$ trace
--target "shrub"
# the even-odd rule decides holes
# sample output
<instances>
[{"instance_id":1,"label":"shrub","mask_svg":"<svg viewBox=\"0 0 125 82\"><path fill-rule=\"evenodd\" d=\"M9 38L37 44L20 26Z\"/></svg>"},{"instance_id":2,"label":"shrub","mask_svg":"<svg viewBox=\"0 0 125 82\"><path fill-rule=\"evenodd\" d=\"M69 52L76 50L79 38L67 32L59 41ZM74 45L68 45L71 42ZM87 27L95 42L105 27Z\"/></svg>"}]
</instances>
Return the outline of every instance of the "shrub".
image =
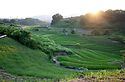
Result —
<instances>
[{"instance_id":1,"label":"shrub","mask_svg":"<svg viewBox=\"0 0 125 82\"><path fill-rule=\"evenodd\" d=\"M15 30L15 31L11 33L11 35L14 39L19 40L23 39L24 38L31 38L31 33L23 30Z\"/></svg>"},{"instance_id":2,"label":"shrub","mask_svg":"<svg viewBox=\"0 0 125 82\"><path fill-rule=\"evenodd\" d=\"M111 33L109 29L94 29L91 33L91 35L110 35Z\"/></svg>"},{"instance_id":3,"label":"shrub","mask_svg":"<svg viewBox=\"0 0 125 82\"><path fill-rule=\"evenodd\" d=\"M72 29L71 32L71 34L75 34L76 33L74 29Z\"/></svg>"},{"instance_id":4,"label":"shrub","mask_svg":"<svg viewBox=\"0 0 125 82\"><path fill-rule=\"evenodd\" d=\"M91 33L91 35L100 35L100 31L97 30L93 30Z\"/></svg>"}]
</instances>

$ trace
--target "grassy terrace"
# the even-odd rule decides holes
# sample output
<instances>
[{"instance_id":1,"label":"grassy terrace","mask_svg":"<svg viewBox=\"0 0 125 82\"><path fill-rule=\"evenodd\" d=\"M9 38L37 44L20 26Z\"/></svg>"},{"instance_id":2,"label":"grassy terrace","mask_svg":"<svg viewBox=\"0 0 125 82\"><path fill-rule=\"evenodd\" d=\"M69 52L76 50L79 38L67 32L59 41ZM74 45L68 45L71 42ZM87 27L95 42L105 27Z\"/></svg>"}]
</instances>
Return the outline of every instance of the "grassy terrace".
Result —
<instances>
[{"instance_id":1,"label":"grassy terrace","mask_svg":"<svg viewBox=\"0 0 125 82\"><path fill-rule=\"evenodd\" d=\"M62 29L57 28L53 28L49 30L48 30L44 28L40 28L39 31L30 31L34 34L38 34L37 35L41 36L41 35L49 38L55 41L56 43L71 49L74 51L74 54L67 56L59 56L58 59L62 65L66 66L70 66L83 68L94 69L116 69L120 68L120 64L117 63L122 60L121 53L120 55L120 50L124 49L123 45L119 43L113 43L109 38L108 40L108 36L88 36L82 35L82 36L75 34L74 35L70 34L66 36L61 31Z\"/></svg>"}]
</instances>

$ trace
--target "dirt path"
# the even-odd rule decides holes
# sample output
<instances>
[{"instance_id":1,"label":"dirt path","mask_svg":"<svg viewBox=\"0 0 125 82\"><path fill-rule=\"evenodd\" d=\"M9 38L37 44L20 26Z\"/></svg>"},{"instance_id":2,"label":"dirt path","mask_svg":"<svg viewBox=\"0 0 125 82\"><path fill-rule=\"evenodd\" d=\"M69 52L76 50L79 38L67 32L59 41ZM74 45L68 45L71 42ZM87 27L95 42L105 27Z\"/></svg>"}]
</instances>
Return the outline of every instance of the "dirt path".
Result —
<instances>
[{"instance_id":1,"label":"dirt path","mask_svg":"<svg viewBox=\"0 0 125 82\"><path fill-rule=\"evenodd\" d=\"M90 82L92 81L88 81L84 79L77 79L79 78L68 81L70 82Z\"/></svg>"},{"instance_id":2,"label":"dirt path","mask_svg":"<svg viewBox=\"0 0 125 82\"><path fill-rule=\"evenodd\" d=\"M19 76L13 75L9 73L8 73L4 70L0 69L0 82L2 81L3 82L26 82L24 81L33 82L39 82L45 79L42 78L34 77L23 76Z\"/></svg>"}]
</instances>

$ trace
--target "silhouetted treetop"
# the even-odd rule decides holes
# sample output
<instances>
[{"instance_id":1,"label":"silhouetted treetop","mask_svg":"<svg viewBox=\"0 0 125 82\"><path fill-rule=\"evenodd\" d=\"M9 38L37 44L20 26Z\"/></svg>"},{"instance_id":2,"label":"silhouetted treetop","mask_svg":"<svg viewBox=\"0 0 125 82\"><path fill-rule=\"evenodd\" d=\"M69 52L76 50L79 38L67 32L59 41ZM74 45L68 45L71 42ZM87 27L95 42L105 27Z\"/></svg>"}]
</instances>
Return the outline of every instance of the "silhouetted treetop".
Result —
<instances>
[{"instance_id":1,"label":"silhouetted treetop","mask_svg":"<svg viewBox=\"0 0 125 82\"><path fill-rule=\"evenodd\" d=\"M62 19L63 19L63 16L62 15L57 13L58 14L56 14L52 16L52 20L51 25L53 25Z\"/></svg>"}]
</instances>

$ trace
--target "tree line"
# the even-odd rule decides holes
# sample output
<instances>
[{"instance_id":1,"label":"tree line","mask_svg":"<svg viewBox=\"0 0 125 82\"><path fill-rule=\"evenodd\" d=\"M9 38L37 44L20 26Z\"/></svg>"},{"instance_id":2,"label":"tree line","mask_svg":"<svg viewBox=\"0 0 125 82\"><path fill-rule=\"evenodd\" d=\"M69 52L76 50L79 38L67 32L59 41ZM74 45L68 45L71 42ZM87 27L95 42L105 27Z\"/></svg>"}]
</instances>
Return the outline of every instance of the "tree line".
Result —
<instances>
[{"instance_id":1,"label":"tree line","mask_svg":"<svg viewBox=\"0 0 125 82\"><path fill-rule=\"evenodd\" d=\"M108 10L106 11L102 11L98 12L98 14L94 16L92 13L90 13L83 15L80 16L80 25L83 27L88 25L88 28L98 28L96 27L103 28L108 28L106 27L113 29L115 29L114 25L115 26L120 26L116 28L118 29L116 30L121 29L123 29L119 27L121 26L121 27L125 26L125 11L123 10Z\"/></svg>"},{"instance_id":2,"label":"tree line","mask_svg":"<svg viewBox=\"0 0 125 82\"><path fill-rule=\"evenodd\" d=\"M75 17L63 18L64 17L60 14L56 14L51 17L53 18L51 24L52 26L63 27L70 27L74 28L77 27L81 27L87 29L108 29L112 30L121 31L123 34L125 31L125 11L123 10L109 10L105 11L100 11L96 14L91 13L87 13L87 14Z\"/></svg>"}]
</instances>

